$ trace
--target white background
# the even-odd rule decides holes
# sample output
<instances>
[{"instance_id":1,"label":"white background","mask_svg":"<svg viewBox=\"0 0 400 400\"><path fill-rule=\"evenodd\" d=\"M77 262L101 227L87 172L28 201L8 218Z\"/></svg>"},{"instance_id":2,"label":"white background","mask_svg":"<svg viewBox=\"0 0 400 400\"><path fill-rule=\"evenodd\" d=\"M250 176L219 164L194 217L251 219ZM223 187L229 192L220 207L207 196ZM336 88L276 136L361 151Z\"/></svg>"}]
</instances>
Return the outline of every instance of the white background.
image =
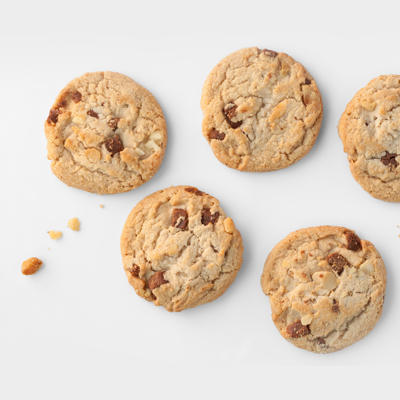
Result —
<instances>
[{"instance_id":1,"label":"white background","mask_svg":"<svg viewBox=\"0 0 400 400\"><path fill-rule=\"evenodd\" d=\"M1 170L0 285L0 399L54 399L191 398L338 397L383 395L398 386L391 376L399 373L400 298L399 294L400 224L399 205L372 199L352 178L336 127L342 112L356 91L380 74L400 74L399 1L208 1L57 2L27 1L2 4L0 47L0 166ZM274 245L295 229L326 224L345 226L374 243L385 261L388 275L387 294L382 318L372 332L363 340L342 351L324 356L298 349L284 340L271 322L268 298L262 293L259 282L265 259ZM208 73L223 57L240 48L254 46L286 52L308 69L321 89L325 115L317 142L307 157L285 170L263 173L244 173L224 167L214 156L201 132L202 113L199 105L202 85ZM51 174L43 126L57 93L72 79L88 71L110 70L125 73L152 92L162 107L168 126L168 144L163 164L153 179L139 188L121 195L99 196L68 187ZM125 278L119 250L119 238L125 220L131 209L144 197L159 189L180 184L192 185L216 197L242 234L245 248L243 266L231 288L215 302L173 315L138 297ZM35 255L45 262L39 273L27 278L20 273L21 261ZM72 216L81 219L81 232L74 232L65 227ZM61 230L64 235L59 241L50 241L48 230Z\"/></svg>"}]
</instances>

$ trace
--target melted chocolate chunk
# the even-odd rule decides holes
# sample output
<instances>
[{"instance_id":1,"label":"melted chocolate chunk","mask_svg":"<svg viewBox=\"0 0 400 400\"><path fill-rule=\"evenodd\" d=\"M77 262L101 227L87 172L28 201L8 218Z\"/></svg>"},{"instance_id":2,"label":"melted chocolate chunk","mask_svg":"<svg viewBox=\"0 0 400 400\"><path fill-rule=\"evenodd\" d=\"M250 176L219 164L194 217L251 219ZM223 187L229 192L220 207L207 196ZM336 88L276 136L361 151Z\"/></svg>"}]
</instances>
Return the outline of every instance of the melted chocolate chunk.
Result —
<instances>
[{"instance_id":1,"label":"melted chocolate chunk","mask_svg":"<svg viewBox=\"0 0 400 400\"><path fill-rule=\"evenodd\" d=\"M329 255L326 259L326 260L330 266L331 264L332 269L339 275L343 272L344 268L348 263L346 259L343 256L336 252Z\"/></svg>"},{"instance_id":2,"label":"melted chocolate chunk","mask_svg":"<svg viewBox=\"0 0 400 400\"><path fill-rule=\"evenodd\" d=\"M218 130L213 129L208 135L208 136L210 140L215 139L222 141L225 137L225 133L217 131Z\"/></svg>"},{"instance_id":3,"label":"melted chocolate chunk","mask_svg":"<svg viewBox=\"0 0 400 400\"><path fill-rule=\"evenodd\" d=\"M228 109L224 108L223 112L225 119L227 122L231 127L231 128L236 129L240 127L242 125L243 121L234 122L230 120L236 115L236 113L237 105L234 105ZM233 104L234 103L231 103L227 105L229 106Z\"/></svg>"},{"instance_id":4,"label":"melted chocolate chunk","mask_svg":"<svg viewBox=\"0 0 400 400\"><path fill-rule=\"evenodd\" d=\"M340 309L338 300L337 299L333 299L332 301L333 303L332 307L332 311L336 313L339 313Z\"/></svg>"},{"instance_id":5,"label":"melted chocolate chunk","mask_svg":"<svg viewBox=\"0 0 400 400\"><path fill-rule=\"evenodd\" d=\"M185 192L186 191L190 193L193 193L199 196L201 196L205 194L205 193L201 191L196 188L192 187L188 187L190 188L185 188Z\"/></svg>"},{"instance_id":6,"label":"melted chocolate chunk","mask_svg":"<svg viewBox=\"0 0 400 400\"><path fill-rule=\"evenodd\" d=\"M118 123L120 120L120 118L115 118L117 117L110 119L109 123L108 121L108 126L115 132L118 127Z\"/></svg>"},{"instance_id":7,"label":"melted chocolate chunk","mask_svg":"<svg viewBox=\"0 0 400 400\"><path fill-rule=\"evenodd\" d=\"M106 150L110 152L112 156L115 154L120 152L124 150L124 147L118 135L114 135L113 137L106 140L105 143Z\"/></svg>"},{"instance_id":8,"label":"melted chocolate chunk","mask_svg":"<svg viewBox=\"0 0 400 400\"><path fill-rule=\"evenodd\" d=\"M321 347L327 347L327 345L324 339L322 338L317 338L316 341L317 345Z\"/></svg>"},{"instance_id":9,"label":"melted chocolate chunk","mask_svg":"<svg viewBox=\"0 0 400 400\"><path fill-rule=\"evenodd\" d=\"M71 96L72 100L76 103L80 102L82 98L82 94L78 91L75 91Z\"/></svg>"},{"instance_id":10,"label":"melted chocolate chunk","mask_svg":"<svg viewBox=\"0 0 400 400\"><path fill-rule=\"evenodd\" d=\"M58 103L57 102L57 107L56 107L57 109L61 108L65 108L67 106L67 102L64 100L62 101Z\"/></svg>"},{"instance_id":11,"label":"melted chocolate chunk","mask_svg":"<svg viewBox=\"0 0 400 400\"><path fill-rule=\"evenodd\" d=\"M58 115L61 113L57 110L52 108L53 109L50 109L49 115L47 119L47 121L49 124L52 123L56 124L58 121Z\"/></svg>"},{"instance_id":12,"label":"melted chocolate chunk","mask_svg":"<svg viewBox=\"0 0 400 400\"><path fill-rule=\"evenodd\" d=\"M135 264L134 263L130 269L131 274L136 277L138 277L140 272L140 267Z\"/></svg>"},{"instance_id":13,"label":"melted chocolate chunk","mask_svg":"<svg viewBox=\"0 0 400 400\"><path fill-rule=\"evenodd\" d=\"M187 228L188 222L188 214L186 210L180 209L175 209L173 210L171 226L174 227L178 228L183 230Z\"/></svg>"},{"instance_id":14,"label":"melted chocolate chunk","mask_svg":"<svg viewBox=\"0 0 400 400\"><path fill-rule=\"evenodd\" d=\"M219 212L217 212L213 214L211 214L211 212L209 208L205 208L202 212L202 216L201 221L203 225L207 225L210 223L215 224L219 216Z\"/></svg>"},{"instance_id":15,"label":"melted chocolate chunk","mask_svg":"<svg viewBox=\"0 0 400 400\"><path fill-rule=\"evenodd\" d=\"M298 338L307 335L311 333L309 327L306 325L302 325L301 321L299 320L298 320L293 323L287 326L286 330L289 335L293 338Z\"/></svg>"},{"instance_id":16,"label":"melted chocolate chunk","mask_svg":"<svg viewBox=\"0 0 400 400\"><path fill-rule=\"evenodd\" d=\"M347 245L345 246L348 250L355 251L356 251L362 248L360 239L355 233L351 232L346 232L345 234L347 242Z\"/></svg>"},{"instance_id":17,"label":"melted chocolate chunk","mask_svg":"<svg viewBox=\"0 0 400 400\"><path fill-rule=\"evenodd\" d=\"M237 105L232 106L234 107L229 108L226 112L226 116L230 119L231 119L236 115Z\"/></svg>"},{"instance_id":18,"label":"melted chocolate chunk","mask_svg":"<svg viewBox=\"0 0 400 400\"><path fill-rule=\"evenodd\" d=\"M265 49L263 49L262 52L264 52L266 55L274 58L277 57L278 53L276 51Z\"/></svg>"},{"instance_id":19,"label":"melted chocolate chunk","mask_svg":"<svg viewBox=\"0 0 400 400\"><path fill-rule=\"evenodd\" d=\"M164 284L169 283L168 281L164 279L164 275L166 271L160 271L158 272L157 272L149 278L148 283L150 290L152 290L159 287Z\"/></svg>"},{"instance_id":20,"label":"melted chocolate chunk","mask_svg":"<svg viewBox=\"0 0 400 400\"><path fill-rule=\"evenodd\" d=\"M381 162L386 166L392 166L396 167L400 164L396 161L397 154L395 153L390 153L386 151L386 154L381 158Z\"/></svg>"},{"instance_id":21,"label":"melted chocolate chunk","mask_svg":"<svg viewBox=\"0 0 400 400\"><path fill-rule=\"evenodd\" d=\"M311 79L310 81L307 77L305 80L305 85L310 85L311 83Z\"/></svg>"},{"instance_id":22,"label":"melted chocolate chunk","mask_svg":"<svg viewBox=\"0 0 400 400\"><path fill-rule=\"evenodd\" d=\"M88 115L97 119L99 119L99 118L98 114L94 111L92 110L91 110L87 111L87 113Z\"/></svg>"}]
</instances>

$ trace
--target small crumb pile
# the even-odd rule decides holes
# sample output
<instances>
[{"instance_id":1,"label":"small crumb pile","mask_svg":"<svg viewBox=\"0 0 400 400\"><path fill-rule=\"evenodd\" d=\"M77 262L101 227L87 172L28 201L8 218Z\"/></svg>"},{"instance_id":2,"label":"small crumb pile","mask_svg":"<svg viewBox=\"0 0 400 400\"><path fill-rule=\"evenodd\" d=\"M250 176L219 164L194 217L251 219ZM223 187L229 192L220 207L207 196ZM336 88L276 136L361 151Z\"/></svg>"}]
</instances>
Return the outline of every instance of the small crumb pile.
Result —
<instances>
[{"instance_id":1,"label":"small crumb pile","mask_svg":"<svg viewBox=\"0 0 400 400\"><path fill-rule=\"evenodd\" d=\"M56 240L62 237L62 232L60 231L54 231L52 230L48 232L49 235L52 240Z\"/></svg>"},{"instance_id":2,"label":"small crumb pile","mask_svg":"<svg viewBox=\"0 0 400 400\"><path fill-rule=\"evenodd\" d=\"M27 275L31 275L35 273L40 269L43 264L43 262L39 259L35 257L31 257L22 263L21 268L21 270L22 274Z\"/></svg>"},{"instance_id":3,"label":"small crumb pile","mask_svg":"<svg viewBox=\"0 0 400 400\"><path fill-rule=\"evenodd\" d=\"M80 222L76 217L71 219L68 222L68 226L71 230L75 231L79 231L80 229Z\"/></svg>"}]
</instances>

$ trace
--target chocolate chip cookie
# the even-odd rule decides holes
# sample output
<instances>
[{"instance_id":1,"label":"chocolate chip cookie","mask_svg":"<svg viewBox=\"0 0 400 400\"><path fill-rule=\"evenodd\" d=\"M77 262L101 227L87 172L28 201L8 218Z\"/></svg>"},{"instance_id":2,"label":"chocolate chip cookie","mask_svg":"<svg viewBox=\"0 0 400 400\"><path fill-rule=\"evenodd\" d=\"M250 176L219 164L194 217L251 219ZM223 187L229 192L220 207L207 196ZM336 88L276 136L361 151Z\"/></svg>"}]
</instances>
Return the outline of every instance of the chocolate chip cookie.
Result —
<instances>
[{"instance_id":1,"label":"chocolate chip cookie","mask_svg":"<svg viewBox=\"0 0 400 400\"><path fill-rule=\"evenodd\" d=\"M136 205L126 220L121 237L121 250L124 269L129 282L139 296L158 305L164 306L167 311L180 311L213 301L222 295L234 280L241 266L243 249L242 239L231 218L227 217L215 198L193 187L187 186L178 186L159 191L145 198Z\"/></svg>"},{"instance_id":2,"label":"chocolate chip cookie","mask_svg":"<svg viewBox=\"0 0 400 400\"><path fill-rule=\"evenodd\" d=\"M167 132L165 120L161 108L151 93L128 77L119 73L111 72L95 72L85 74L71 81L60 93L50 111L45 124L45 131L48 143L48 158L52 161L51 166L53 173L62 181L72 187L99 194L111 194L129 191L148 181L157 171L162 161L167 143Z\"/></svg>"},{"instance_id":3,"label":"chocolate chip cookie","mask_svg":"<svg viewBox=\"0 0 400 400\"><path fill-rule=\"evenodd\" d=\"M357 92L353 99L349 102L339 122L338 131L348 158L351 173L355 179L362 187L366 191L374 197L378 199L390 202L400 202L400 75L389 75L378 77L369 82L367 86Z\"/></svg>"},{"instance_id":4,"label":"chocolate chip cookie","mask_svg":"<svg viewBox=\"0 0 400 400\"><path fill-rule=\"evenodd\" d=\"M204 115L203 124L203 134L219 161L231 168L243 171L263 172L283 169L295 163L307 154L314 144L320 129L323 112L322 100L316 82L304 67L286 54L264 49L253 47L239 50L226 57L215 66L206 79L202 90L201 107Z\"/></svg>"},{"instance_id":5,"label":"chocolate chip cookie","mask_svg":"<svg viewBox=\"0 0 400 400\"><path fill-rule=\"evenodd\" d=\"M269 297L273 321L283 337L297 347L317 353L328 353L340 350L365 337L373 328L381 316L386 286L386 271L382 258L374 246L369 242L361 239L351 230L342 227L322 226L298 230L290 234L273 248L266 261L261 279L261 285L264 292Z\"/></svg>"}]
</instances>

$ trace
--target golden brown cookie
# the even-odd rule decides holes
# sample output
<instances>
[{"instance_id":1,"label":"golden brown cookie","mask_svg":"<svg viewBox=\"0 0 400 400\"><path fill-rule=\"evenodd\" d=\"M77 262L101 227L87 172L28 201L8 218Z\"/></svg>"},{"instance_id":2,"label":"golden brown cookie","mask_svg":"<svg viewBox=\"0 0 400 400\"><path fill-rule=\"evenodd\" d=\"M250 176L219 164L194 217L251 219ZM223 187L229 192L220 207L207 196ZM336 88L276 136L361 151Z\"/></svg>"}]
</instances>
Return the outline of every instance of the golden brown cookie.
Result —
<instances>
[{"instance_id":1,"label":"golden brown cookie","mask_svg":"<svg viewBox=\"0 0 400 400\"><path fill-rule=\"evenodd\" d=\"M203 134L219 161L231 168L240 170L257 172L278 170L290 166L306 155L314 144L320 129L323 112L322 100L316 82L303 66L286 54L264 49L253 47L239 50L227 56L215 66L208 76L203 87L201 99L201 107L204 115L203 124Z\"/></svg>"},{"instance_id":2,"label":"golden brown cookie","mask_svg":"<svg viewBox=\"0 0 400 400\"><path fill-rule=\"evenodd\" d=\"M155 304L163 306L169 311L180 311L213 301L222 295L234 280L241 266L243 249L242 239L231 218L227 217L215 198L191 186L178 186L158 191L140 201L127 218L121 237L121 250L124 268L128 279L138 295Z\"/></svg>"},{"instance_id":3,"label":"golden brown cookie","mask_svg":"<svg viewBox=\"0 0 400 400\"><path fill-rule=\"evenodd\" d=\"M400 75L389 75L378 77L369 82L367 86L357 92L353 99L349 102L339 122L338 131L343 144L344 150L347 154L351 173L362 188L374 197L378 199L390 202L400 202Z\"/></svg>"},{"instance_id":4,"label":"golden brown cookie","mask_svg":"<svg viewBox=\"0 0 400 400\"><path fill-rule=\"evenodd\" d=\"M266 261L261 279L261 285L264 292L269 297L273 321L283 337L297 347L317 353L328 353L340 350L365 337L373 328L381 316L386 286L386 271L382 258L374 246L369 242L361 239L351 230L345 228L332 226L322 226L298 230L290 234L273 248Z\"/></svg>"},{"instance_id":5,"label":"golden brown cookie","mask_svg":"<svg viewBox=\"0 0 400 400\"><path fill-rule=\"evenodd\" d=\"M162 162L167 142L167 132L165 120L161 108L151 93L128 77L119 73L111 72L96 72L85 74L71 81L59 94L45 123L45 131L48 143L48 158L52 161L51 166L53 173L67 185L90 192L101 194L111 194L129 191L145 183L156 173Z\"/></svg>"}]
</instances>

